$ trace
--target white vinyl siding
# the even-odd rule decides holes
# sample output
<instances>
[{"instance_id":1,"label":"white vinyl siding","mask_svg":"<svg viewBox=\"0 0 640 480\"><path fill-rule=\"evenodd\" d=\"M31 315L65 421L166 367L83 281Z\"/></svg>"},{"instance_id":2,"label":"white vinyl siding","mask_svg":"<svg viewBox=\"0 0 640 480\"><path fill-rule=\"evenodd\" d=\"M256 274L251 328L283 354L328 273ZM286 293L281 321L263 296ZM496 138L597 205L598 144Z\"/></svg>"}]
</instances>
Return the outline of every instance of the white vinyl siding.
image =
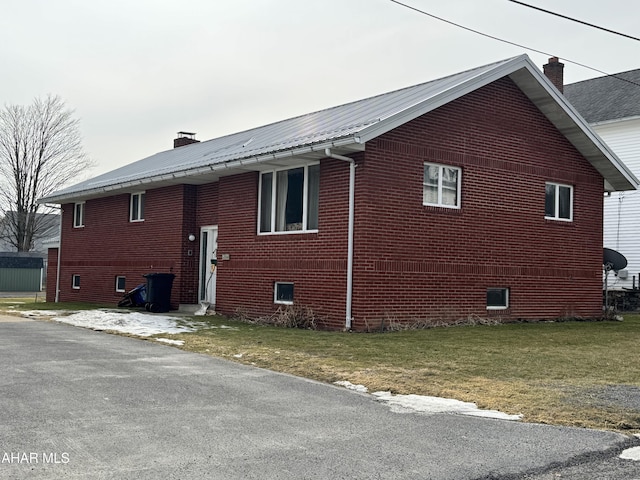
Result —
<instances>
[{"instance_id":1,"label":"white vinyl siding","mask_svg":"<svg viewBox=\"0 0 640 480\"><path fill-rule=\"evenodd\" d=\"M628 262L627 269L628 277L623 279L613 274L609 275L609 288L615 289L632 288L635 279L635 286L638 287L640 271L640 244L637 240L640 232L637 219L640 218L640 191L627 191L625 192L614 192L604 197L603 246L618 251L624 255ZM598 133L613 151L636 176L640 178L640 118L626 120L593 125L594 130Z\"/></svg>"}]
</instances>

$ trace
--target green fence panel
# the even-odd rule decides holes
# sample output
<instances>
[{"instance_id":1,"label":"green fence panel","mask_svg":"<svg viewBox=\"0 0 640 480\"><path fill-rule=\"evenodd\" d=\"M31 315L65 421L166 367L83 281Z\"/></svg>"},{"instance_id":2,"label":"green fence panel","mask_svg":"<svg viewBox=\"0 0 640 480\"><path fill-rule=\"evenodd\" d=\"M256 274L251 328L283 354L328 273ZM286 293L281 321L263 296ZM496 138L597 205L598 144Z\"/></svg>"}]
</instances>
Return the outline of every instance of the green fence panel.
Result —
<instances>
[{"instance_id":1,"label":"green fence panel","mask_svg":"<svg viewBox=\"0 0 640 480\"><path fill-rule=\"evenodd\" d=\"M0 268L0 291L7 292L34 292L41 291L42 273L43 272L41 268L36 269L24 268Z\"/></svg>"}]
</instances>

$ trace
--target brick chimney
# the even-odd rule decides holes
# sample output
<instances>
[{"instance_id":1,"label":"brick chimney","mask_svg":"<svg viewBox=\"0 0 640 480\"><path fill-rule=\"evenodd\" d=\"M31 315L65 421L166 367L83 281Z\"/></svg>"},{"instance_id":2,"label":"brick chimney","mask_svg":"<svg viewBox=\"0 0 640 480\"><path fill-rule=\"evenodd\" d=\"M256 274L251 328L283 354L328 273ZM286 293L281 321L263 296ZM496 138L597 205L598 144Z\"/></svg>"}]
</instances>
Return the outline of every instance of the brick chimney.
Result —
<instances>
[{"instance_id":1,"label":"brick chimney","mask_svg":"<svg viewBox=\"0 0 640 480\"><path fill-rule=\"evenodd\" d=\"M562 94L563 88L564 81L563 74L564 64L559 61L558 57L552 57L548 59L548 64L543 65L543 69L544 73L547 77Z\"/></svg>"},{"instance_id":2,"label":"brick chimney","mask_svg":"<svg viewBox=\"0 0 640 480\"><path fill-rule=\"evenodd\" d=\"M195 139L195 133L181 131L177 133L177 137L174 141L174 148L183 146L194 143L198 143L200 141Z\"/></svg>"}]
</instances>

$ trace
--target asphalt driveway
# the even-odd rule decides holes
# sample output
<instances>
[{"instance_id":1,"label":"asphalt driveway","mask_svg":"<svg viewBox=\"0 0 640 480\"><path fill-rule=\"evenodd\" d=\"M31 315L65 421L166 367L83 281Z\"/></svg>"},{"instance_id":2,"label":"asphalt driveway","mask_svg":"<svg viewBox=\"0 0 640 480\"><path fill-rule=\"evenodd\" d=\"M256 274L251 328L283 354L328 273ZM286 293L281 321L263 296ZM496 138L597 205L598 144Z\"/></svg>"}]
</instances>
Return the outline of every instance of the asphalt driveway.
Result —
<instances>
[{"instance_id":1,"label":"asphalt driveway","mask_svg":"<svg viewBox=\"0 0 640 480\"><path fill-rule=\"evenodd\" d=\"M169 479L423 479L542 478L549 469L594 458L615 461L618 452L632 443L629 438L618 434L444 414L395 413L371 396L333 386L183 351L165 345L48 322L0 317L0 478Z\"/></svg>"}]
</instances>

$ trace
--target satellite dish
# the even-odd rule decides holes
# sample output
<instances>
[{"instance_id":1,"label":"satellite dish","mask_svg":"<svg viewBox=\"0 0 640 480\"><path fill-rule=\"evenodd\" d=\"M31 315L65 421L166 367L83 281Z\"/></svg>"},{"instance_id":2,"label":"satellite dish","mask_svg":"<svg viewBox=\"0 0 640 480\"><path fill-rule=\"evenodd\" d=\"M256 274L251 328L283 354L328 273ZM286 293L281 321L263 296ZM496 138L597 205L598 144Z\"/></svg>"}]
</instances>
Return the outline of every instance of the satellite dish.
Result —
<instances>
[{"instance_id":1,"label":"satellite dish","mask_svg":"<svg viewBox=\"0 0 640 480\"><path fill-rule=\"evenodd\" d=\"M603 265L605 270L612 270L616 272L623 269L627 266L627 259L620 253L614 250L607 248L603 248Z\"/></svg>"}]
</instances>

